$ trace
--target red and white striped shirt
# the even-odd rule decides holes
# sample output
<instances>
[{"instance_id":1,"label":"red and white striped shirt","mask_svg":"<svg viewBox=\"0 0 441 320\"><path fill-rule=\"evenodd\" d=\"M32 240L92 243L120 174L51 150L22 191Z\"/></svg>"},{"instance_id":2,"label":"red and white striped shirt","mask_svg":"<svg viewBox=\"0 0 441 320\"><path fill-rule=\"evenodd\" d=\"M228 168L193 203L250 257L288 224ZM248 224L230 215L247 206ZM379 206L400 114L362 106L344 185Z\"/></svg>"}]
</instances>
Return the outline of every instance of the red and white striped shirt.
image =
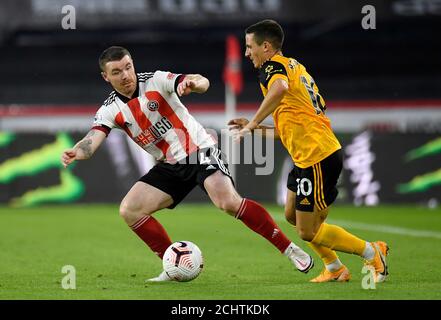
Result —
<instances>
[{"instance_id":1,"label":"red and white striped shirt","mask_svg":"<svg viewBox=\"0 0 441 320\"><path fill-rule=\"evenodd\" d=\"M183 159L199 149L210 147L216 144L215 140L211 137L197 120L189 113L187 108L183 105L175 91L178 83L185 76L168 72L158 71L152 73L137 73L138 84L136 97L129 99L113 91L97 112L94 122L94 128L103 130L108 134L112 128L122 129L140 146L159 161L174 163Z\"/></svg>"}]
</instances>

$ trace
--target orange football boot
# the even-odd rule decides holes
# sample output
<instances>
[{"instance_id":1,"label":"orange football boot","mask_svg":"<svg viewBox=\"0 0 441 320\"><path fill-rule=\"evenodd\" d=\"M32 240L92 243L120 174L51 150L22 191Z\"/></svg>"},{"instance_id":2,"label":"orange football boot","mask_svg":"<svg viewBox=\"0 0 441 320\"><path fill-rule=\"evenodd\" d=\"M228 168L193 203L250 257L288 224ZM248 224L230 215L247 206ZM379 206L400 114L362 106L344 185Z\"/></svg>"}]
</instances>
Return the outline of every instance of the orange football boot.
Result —
<instances>
[{"instance_id":1,"label":"orange football boot","mask_svg":"<svg viewBox=\"0 0 441 320\"><path fill-rule=\"evenodd\" d=\"M388 275L388 270L386 258L388 254L389 250L388 245L384 242L380 241L376 241L371 243L375 251L375 254L373 259L369 261L366 260L365 265L371 266L375 269L374 280L377 283L385 281Z\"/></svg>"},{"instance_id":2,"label":"orange football boot","mask_svg":"<svg viewBox=\"0 0 441 320\"><path fill-rule=\"evenodd\" d=\"M351 279L351 275L348 268L347 267L343 265L340 269L334 272L329 271L325 268L320 274L320 275L315 278L311 279L310 282L317 283L328 282L333 281L342 282L346 282L350 280Z\"/></svg>"}]
</instances>

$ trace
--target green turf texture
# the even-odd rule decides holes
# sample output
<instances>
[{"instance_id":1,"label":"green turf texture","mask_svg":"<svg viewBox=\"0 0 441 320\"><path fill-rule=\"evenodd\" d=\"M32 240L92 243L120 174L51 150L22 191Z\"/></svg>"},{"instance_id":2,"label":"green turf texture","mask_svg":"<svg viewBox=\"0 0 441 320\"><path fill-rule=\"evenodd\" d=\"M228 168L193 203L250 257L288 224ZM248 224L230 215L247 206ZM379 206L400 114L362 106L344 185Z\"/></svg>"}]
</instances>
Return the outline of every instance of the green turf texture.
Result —
<instances>
[{"instance_id":1,"label":"green turf texture","mask_svg":"<svg viewBox=\"0 0 441 320\"><path fill-rule=\"evenodd\" d=\"M184 204L173 210L163 210L154 216L164 225L173 241L188 240L196 243L203 251L205 262L203 272L196 280L186 283L171 282L156 284L146 284L143 280L161 273L162 263L125 224L118 214L118 207L114 205L77 205L53 206L25 209L13 209L0 206L0 299L159 299L163 300L194 299L217 299L264 300L285 299L441 299L441 237L414 237L382 231L364 230L353 228L346 228L360 237L371 241L380 239L389 243L391 249L389 259L390 276L387 282L377 284L375 290L362 289L362 259L356 256L340 253L340 258L352 271L352 280L348 283L308 283L309 279L319 274L323 264L314 253L317 266L306 275L296 271L289 261L265 240L248 229L240 222L220 211L210 204ZM338 221L362 223L368 226L382 225L434 232L441 236L441 209L429 209L421 207L387 206L372 208L357 208L350 206L334 206L329 217ZM266 205L287 236L311 254L310 248L297 236L294 229L283 219L283 208L272 205ZM61 272L63 265L73 265L76 270L76 290L66 290L61 287L62 278L66 275Z\"/></svg>"}]
</instances>

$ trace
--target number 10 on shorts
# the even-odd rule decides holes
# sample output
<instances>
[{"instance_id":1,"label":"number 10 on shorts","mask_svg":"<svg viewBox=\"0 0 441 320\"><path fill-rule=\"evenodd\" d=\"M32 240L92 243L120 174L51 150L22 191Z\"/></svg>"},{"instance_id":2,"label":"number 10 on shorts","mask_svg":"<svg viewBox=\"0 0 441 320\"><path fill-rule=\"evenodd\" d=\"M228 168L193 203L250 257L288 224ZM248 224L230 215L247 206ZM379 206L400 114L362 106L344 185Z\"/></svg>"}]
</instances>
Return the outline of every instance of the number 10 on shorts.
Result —
<instances>
[{"instance_id":1,"label":"number 10 on shorts","mask_svg":"<svg viewBox=\"0 0 441 320\"><path fill-rule=\"evenodd\" d=\"M297 183L297 196L298 196L302 195L306 197L309 196L312 192L312 182L307 178L298 178L296 179Z\"/></svg>"}]
</instances>

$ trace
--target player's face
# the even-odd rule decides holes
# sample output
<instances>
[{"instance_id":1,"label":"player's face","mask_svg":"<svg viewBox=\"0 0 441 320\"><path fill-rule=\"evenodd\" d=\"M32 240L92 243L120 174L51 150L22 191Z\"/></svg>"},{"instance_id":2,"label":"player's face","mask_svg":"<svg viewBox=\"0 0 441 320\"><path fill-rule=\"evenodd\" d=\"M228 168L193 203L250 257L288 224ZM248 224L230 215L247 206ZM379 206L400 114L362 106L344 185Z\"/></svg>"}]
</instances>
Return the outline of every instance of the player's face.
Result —
<instances>
[{"instance_id":1,"label":"player's face","mask_svg":"<svg viewBox=\"0 0 441 320\"><path fill-rule=\"evenodd\" d=\"M265 56L265 42L260 45L258 45L254 39L254 33L245 34L246 46L245 56L251 60L255 68L260 68L262 64L266 61Z\"/></svg>"},{"instance_id":2,"label":"player's face","mask_svg":"<svg viewBox=\"0 0 441 320\"><path fill-rule=\"evenodd\" d=\"M102 72L102 75L105 80L111 84L114 89L124 95L129 96L133 94L136 89L137 79L132 59L127 55L118 61L110 61L106 63L104 72Z\"/></svg>"}]
</instances>

